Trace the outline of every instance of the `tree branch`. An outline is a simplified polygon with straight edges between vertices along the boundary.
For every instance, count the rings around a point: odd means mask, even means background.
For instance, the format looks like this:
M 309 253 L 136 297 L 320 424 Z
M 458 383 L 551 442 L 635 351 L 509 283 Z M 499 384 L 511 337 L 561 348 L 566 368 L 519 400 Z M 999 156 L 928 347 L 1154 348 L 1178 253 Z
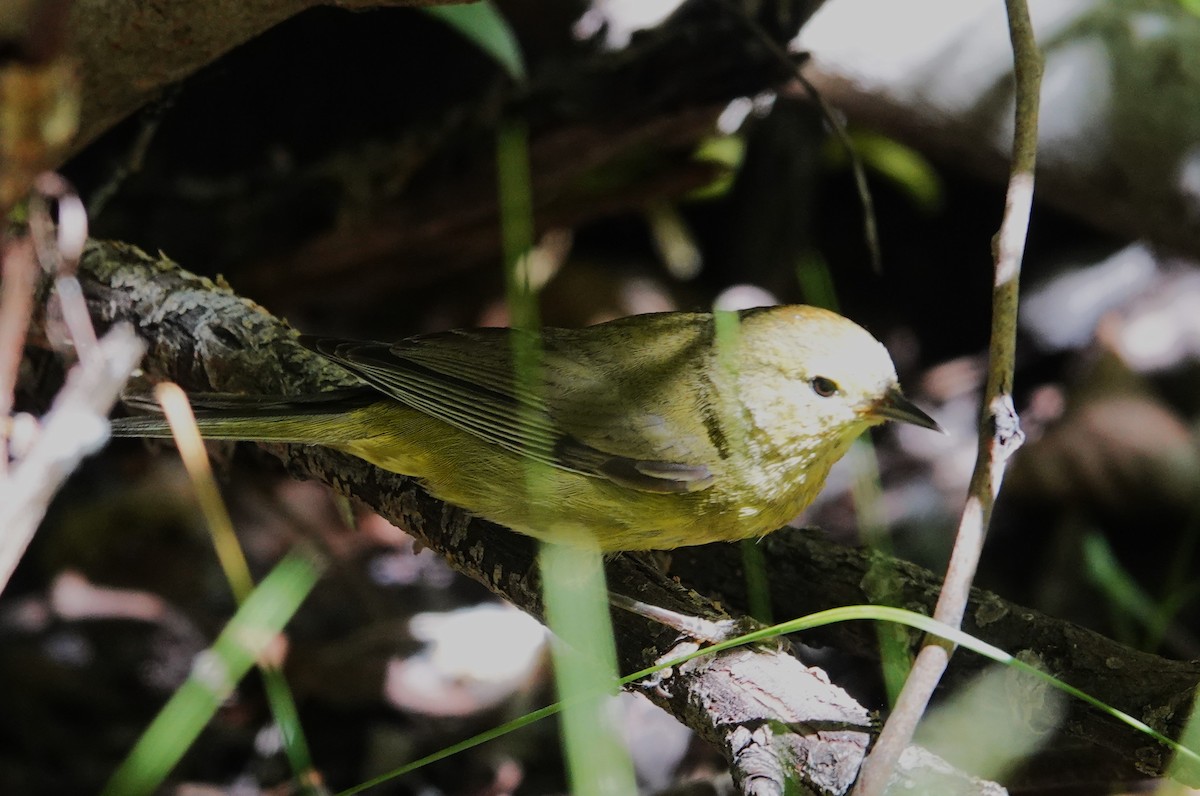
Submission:
M 201 3 L 146 3 L 139 0 L 77 0 L 71 12 L 71 48 L 81 63 L 83 103 L 78 134 L 72 149 L 79 151 L 103 132 L 155 98 L 167 86 L 185 78 L 217 58 L 286 19 L 312 7 L 329 5 L 358 10 L 375 7 L 443 5 L 464 0 L 217 0 Z

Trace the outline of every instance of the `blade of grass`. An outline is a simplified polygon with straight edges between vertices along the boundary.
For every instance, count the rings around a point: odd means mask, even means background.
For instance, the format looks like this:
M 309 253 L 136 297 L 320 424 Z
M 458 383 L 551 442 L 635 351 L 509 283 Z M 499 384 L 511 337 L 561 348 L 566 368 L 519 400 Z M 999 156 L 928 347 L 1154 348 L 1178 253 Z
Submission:
M 890 563 L 893 559 L 886 523 L 878 461 L 872 441 L 867 436 L 855 441 L 847 457 L 855 475 L 851 488 L 852 500 L 862 542 L 886 556 L 874 558 L 864 581 L 869 587 L 872 599 L 884 605 L 894 600 L 898 576 Z M 894 706 L 912 665 L 908 633 L 900 626 L 878 623 L 876 630 L 880 651 L 880 667 L 889 706 Z M 797 264 L 796 274 L 804 301 L 834 311 L 840 311 L 835 285 L 825 259 L 816 250 L 808 252 Z
M 517 718 L 457 743 L 362 783 L 337 793 L 336 796 L 353 796 L 376 786 L 457 754 L 501 737 L 559 713 L 563 707 L 562 701 L 550 705 Z
M 534 243 L 535 228 L 529 154 L 528 132 L 523 120 L 505 120 L 497 131 L 497 164 L 498 202 L 505 273 L 506 298 L 512 327 L 532 333 L 528 335 L 513 335 L 518 340 L 534 337 L 540 326 L 536 296 L 530 284 L 527 262 Z M 519 359 L 514 364 L 517 379 L 525 379 L 537 374 L 528 372 Z M 530 380 L 529 384 L 536 385 L 536 380 Z
M 773 624 L 769 582 L 763 553 L 757 539 L 743 539 L 740 545 L 745 576 L 748 613 L 755 619 L 765 624 Z
M 583 655 L 565 654 L 560 643 L 552 646 L 555 678 L 560 697 L 571 706 L 562 717 L 562 738 L 572 792 L 586 796 L 623 796 L 637 791 L 631 762 L 605 709 L 608 692 L 614 691 L 617 674 L 615 644 L 608 607 L 600 550 L 542 544 L 539 556 L 547 621 L 556 638 Z M 534 396 L 540 393 L 542 358 L 536 295 L 530 284 L 528 262 L 535 232 L 527 130 L 522 122 L 508 121 L 501 125 L 497 137 L 498 198 L 507 296 L 512 325 L 519 332 L 512 334 L 514 378 L 523 391 Z M 553 498 L 548 493 L 551 482 L 547 467 L 527 457 L 525 478 L 530 506 L 544 505 Z
M 243 602 L 254 588 L 252 577 L 213 475 L 206 451 L 187 397 L 183 390 L 174 383 L 164 382 L 156 386 L 155 396 L 162 408 L 182 461 L 191 481 L 215 547 L 221 567 L 238 602 Z
M 877 456 L 871 440 L 864 437 L 853 444 L 848 456 L 856 474 L 851 486 L 852 499 L 859 528 L 860 540 L 874 550 L 882 552 L 883 556 L 872 557 L 870 567 L 863 580 L 872 600 L 884 605 L 895 603 L 898 598 L 900 577 L 893 564 L 892 547 L 888 532 Z M 901 625 L 878 623 L 875 628 L 880 652 L 880 667 L 889 706 L 894 706 L 912 665 L 909 634 Z
M 815 250 L 809 250 L 800 257 L 795 267 L 795 275 L 803 298 L 806 303 L 833 311 L 840 312 L 835 286 L 826 261 L 822 255 Z
M 1169 633 L 1179 649 L 1195 648 L 1196 640 L 1177 628 L 1171 628 L 1171 619 L 1181 607 L 1196 596 L 1196 586 L 1176 591 L 1160 601 L 1156 601 L 1119 562 L 1107 541 L 1099 532 L 1091 531 L 1082 539 L 1082 553 L 1086 578 L 1106 597 L 1114 614 L 1113 623 L 1130 639 L 1129 643 L 1140 641 L 1139 648 L 1152 649 L 1158 646 Z M 1136 633 L 1132 625 L 1136 624 L 1144 632 Z
M 1194 502 L 1187 521 L 1182 530 L 1167 573 L 1162 582 L 1162 589 L 1157 611 L 1147 635 L 1146 648 L 1150 650 L 1157 649 L 1177 613 L 1197 596 L 1197 584 L 1192 576 L 1193 562 L 1196 549 L 1200 542 L 1200 500 Z
M 105 796 L 135 796 L 152 793 L 165 779 L 242 677 L 271 644 L 317 582 L 321 568 L 309 555 L 295 551 L 286 555 L 250 594 L 212 646 L 198 657 L 188 678 L 154 719 L 102 791 Z
M 542 544 L 539 557 L 548 624 L 558 642 L 551 645 L 556 683 L 560 699 L 566 706 L 562 718 L 562 731 L 572 795 L 581 796 L 626 796 L 637 792 L 632 763 L 619 735 L 610 710 L 610 701 L 618 689 L 616 650 L 608 607 L 602 557 L 598 550 L 554 544 Z

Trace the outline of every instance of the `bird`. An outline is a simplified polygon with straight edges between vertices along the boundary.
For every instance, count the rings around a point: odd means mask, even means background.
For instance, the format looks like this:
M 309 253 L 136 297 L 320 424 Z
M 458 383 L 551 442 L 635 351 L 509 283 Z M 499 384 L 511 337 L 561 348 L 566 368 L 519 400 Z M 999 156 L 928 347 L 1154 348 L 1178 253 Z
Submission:
M 391 344 L 301 335 L 298 343 L 343 368 L 362 382 L 356 386 L 292 397 L 212 393 L 193 396 L 198 428 L 204 438 L 321 445 L 357 456 L 385 470 L 417 478 L 432 496 L 514 531 L 546 541 L 613 552 L 651 550 L 760 537 L 787 524 L 814 500 L 833 465 L 866 430 L 891 419 L 939 431 L 938 423 L 903 395 L 888 350 L 860 325 L 832 311 L 805 305 L 775 305 L 730 313 L 668 312 L 635 315 L 577 329 L 543 328 L 536 333 L 503 328 L 481 328 L 421 334 Z M 112 420 L 114 437 L 170 437 L 170 430 L 162 416 L 136 415 Z

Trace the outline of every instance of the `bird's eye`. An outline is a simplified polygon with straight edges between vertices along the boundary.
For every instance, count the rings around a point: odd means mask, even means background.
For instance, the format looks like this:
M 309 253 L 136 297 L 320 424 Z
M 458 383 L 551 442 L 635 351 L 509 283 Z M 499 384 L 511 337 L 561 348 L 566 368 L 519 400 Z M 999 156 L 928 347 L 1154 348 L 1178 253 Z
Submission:
M 838 385 L 833 380 L 820 376 L 810 379 L 810 385 L 815 393 L 821 397 L 829 397 L 838 392 Z

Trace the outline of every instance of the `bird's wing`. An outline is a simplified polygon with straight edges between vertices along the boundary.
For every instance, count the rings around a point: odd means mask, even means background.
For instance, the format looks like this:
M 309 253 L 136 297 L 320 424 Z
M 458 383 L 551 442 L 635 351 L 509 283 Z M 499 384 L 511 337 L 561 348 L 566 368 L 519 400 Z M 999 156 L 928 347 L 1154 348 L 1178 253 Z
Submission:
M 646 391 L 633 384 L 619 364 L 629 357 L 613 339 L 589 346 L 589 333 L 551 330 L 541 338 L 527 337 L 503 328 L 429 334 L 392 344 L 358 342 L 302 336 L 301 343 L 351 371 L 383 393 L 411 407 L 487 441 L 544 464 L 646 491 L 672 493 L 697 491 L 712 485 L 713 475 L 701 456 L 691 456 L 671 438 L 654 406 L 638 406 Z M 524 341 L 532 344 L 540 339 L 541 390 L 514 379 L 513 348 Z

